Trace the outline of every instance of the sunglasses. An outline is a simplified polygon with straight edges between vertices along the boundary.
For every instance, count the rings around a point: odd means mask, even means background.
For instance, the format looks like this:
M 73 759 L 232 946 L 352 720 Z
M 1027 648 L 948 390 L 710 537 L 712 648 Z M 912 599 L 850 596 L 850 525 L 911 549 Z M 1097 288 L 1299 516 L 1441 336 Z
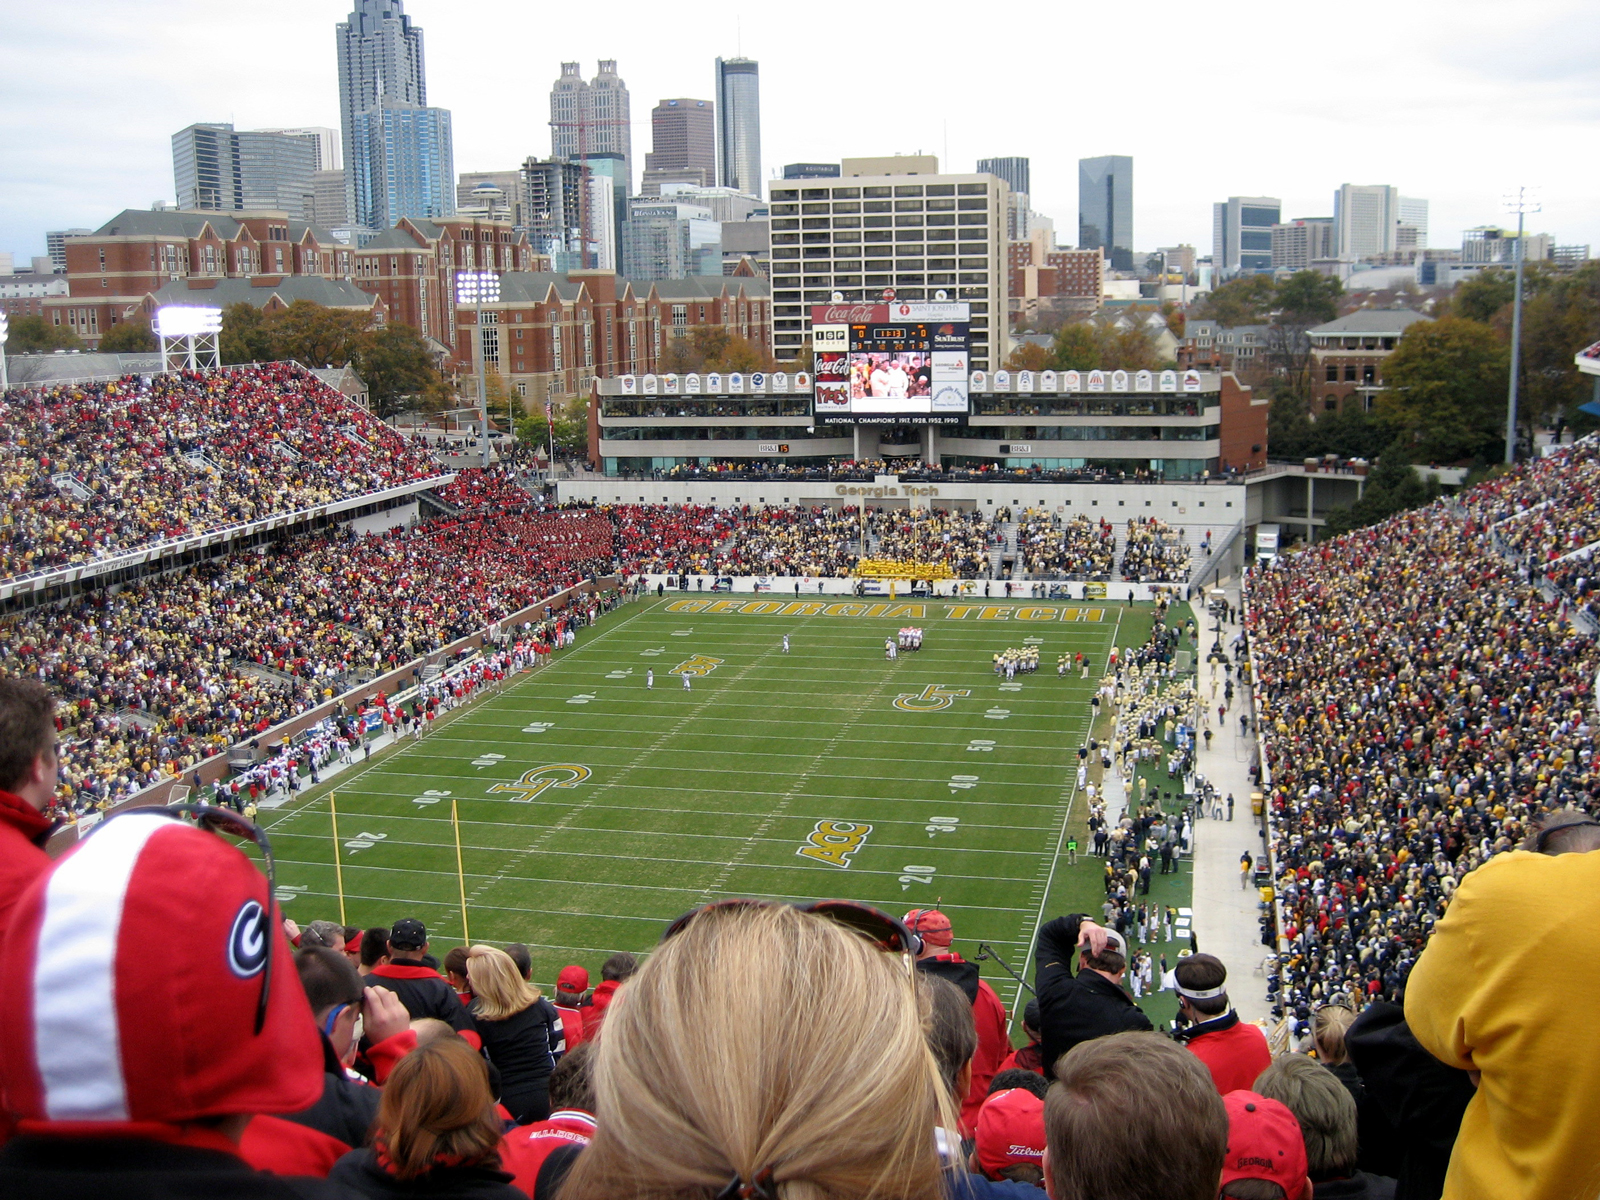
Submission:
M 267 884 L 267 902 L 260 915 L 255 932 L 261 938 L 266 949 L 253 1032 L 258 1036 L 264 1028 L 270 995 L 275 941 L 275 862 L 269 841 L 264 831 L 254 823 L 231 809 L 198 803 L 184 803 L 160 807 L 141 807 L 126 811 L 144 813 L 156 812 L 179 820 L 188 815 L 198 827 L 219 835 L 224 834 L 253 842 L 261 851 L 266 866 Z
M 907 928 L 903 922 L 868 905 L 846 900 L 820 900 L 809 902 L 796 902 L 787 906 L 821 917 L 860 935 L 884 952 L 915 954 L 922 950 L 924 940 Z M 700 916 L 713 911 L 785 907 L 784 902 L 755 899 L 728 899 L 703 905 L 679 917 L 668 925 L 662 936 L 662 943 L 681 932 Z

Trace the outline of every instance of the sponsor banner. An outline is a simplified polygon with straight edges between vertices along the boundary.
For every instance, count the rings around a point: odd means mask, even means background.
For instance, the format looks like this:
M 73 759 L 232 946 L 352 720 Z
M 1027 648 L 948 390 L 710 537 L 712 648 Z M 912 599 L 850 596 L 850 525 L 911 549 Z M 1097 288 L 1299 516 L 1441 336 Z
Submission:
M 1160 373 L 1159 386 L 1160 391 L 1165 393 L 1177 391 L 1178 381 L 1176 372 L 1171 370 L 1165 370 Z
M 1199 373 L 1193 370 L 1189 370 L 1183 374 L 1183 392 L 1199 392 L 1201 389 L 1201 379 Z
M 648 395 L 654 395 L 659 393 L 660 387 L 660 382 L 659 377 L 653 374 L 648 374 L 643 377 L 642 382 L 642 393 Z
M 635 376 L 630 374 L 626 374 L 619 377 L 619 382 L 623 395 L 633 395 L 637 393 L 638 387 L 638 382 Z

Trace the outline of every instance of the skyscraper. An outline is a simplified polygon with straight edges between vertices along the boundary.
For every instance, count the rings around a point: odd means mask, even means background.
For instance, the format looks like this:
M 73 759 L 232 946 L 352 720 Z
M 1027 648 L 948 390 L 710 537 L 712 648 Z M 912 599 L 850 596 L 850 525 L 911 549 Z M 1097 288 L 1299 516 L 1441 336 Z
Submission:
M 432 218 L 454 214 L 454 175 L 450 112 L 427 107 L 422 33 L 403 12 L 403 0 L 354 0 L 353 12 L 335 29 L 339 68 L 342 137 L 350 210 L 355 223 L 381 229 L 406 216 Z
M 259 131 L 235 131 L 230 124 L 194 124 L 172 136 L 175 189 L 179 208 L 225 211 L 273 210 L 309 220 L 305 199 L 314 192 L 313 177 L 317 169 L 319 149 L 315 136 Z
M 1398 189 L 1387 185 L 1357 185 L 1343 184 L 1336 193 L 1334 215 L 1338 256 L 1351 260 L 1389 254 L 1395 247 L 1395 231 L 1400 215 Z
M 685 179 L 681 174 L 674 174 L 672 182 L 695 182 L 700 187 L 715 186 L 717 170 L 717 132 L 714 102 L 687 98 L 661 100 L 652 112 L 652 149 L 645 157 L 645 175 L 658 171 L 700 171 L 698 181 Z
M 717 154 L 718 184 L 757 196 L 763 195 L 760 139 L 759 70 L 757 62 L 743 57 L 716 60 Z
M 429 219 L 451 216 L 455 211 L 455 179 L 451 114 L 445 110 L 384 100 L 377 106 L 354 115 L 354 155 L 349 173 L 353 182 L 356 224 L 382 230 L 407 217 Z
M 588 156 L 601 155 L 621 156 L 624 166 L 623 178 L 630 191 L 632 178 L 630 98 L 627 87 L 618 75 L 616 60 L 599 60 L 597 73 L 593 80 L 586 82 L 581 78 L 579 62 L 564 62 L 550 93 L 550 114 L 552 157 L 576 162 Z
M 1415 230 L 1415 246 L 1423 248 L 1428 247 L 1429 217 L 1429 200 L 1422 198 L 1399 196 L 1398 201 L 1398 224 Z
M 1213 205 L 1213 264 L 1225 277 L 1270 271 L 1274 266 L 1272 254 L 1272 229 L 1280 223 L 1281 201 L 1276 198 L 1235 196 Z
M 1132 157 L 1114 155 L 1080 159 L 1079 188 L 1079 248 L 1100 248 L 1105 251 L 1113 270 L 1132 270 L 1132 233 Z
M 1031 194 L 1030 179 L 1030 159 L 1026 157 L 1005 157 L 979 160 L 976 168 L 978 172 L 992 174 L 1004 180 L 1013 192 Z

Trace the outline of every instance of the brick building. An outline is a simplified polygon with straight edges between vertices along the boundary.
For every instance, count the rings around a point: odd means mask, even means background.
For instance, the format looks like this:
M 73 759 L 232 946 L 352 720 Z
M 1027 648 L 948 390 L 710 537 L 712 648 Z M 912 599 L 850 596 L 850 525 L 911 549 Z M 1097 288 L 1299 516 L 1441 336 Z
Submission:
M 54 324 L 70 327 L 92 348 L 106 330 L 143 309 L 146 298 L 172 282 L 192 278 L 267 278 L 278 280 L 298 275 L 347 280 L 355 271 L 354 250 L 334 240 L 327 232 L 278 212 L 220 213 L 128 209 L 92 233 L 65 239 L 68 295 L 45 298 L 42 313 Z
M 1100 305 L 1104 289 L 1105 259 L 1100 249 L 1061 249 L 1050 245 L 1050 230 L 1038 230 L 1027 240 L 1009 242 L 1007 250 L 1008 304 L 1013 318 L 1031 321 L 1044 312 L 1064 315 L 1094 311 Z
M 501 276 L 500 301 L 483 305 L 486 368 L 502 377 L 520 398 L 540 402 L 590 394 L 593 379 L 654 372 L 671 340 L 704 325 L 720 326 L 769 354 L 771 345 L 771 298 L 767 282 L 752 277 L 696 277 L 682 280 L 634 281 L 603 270 L 567 273 L 513 272 Z M 478 320 L 475 307 L 457 307 L 451 358 L 465 376 L 473 373 L 472 333 Z
M 34 272 L 0 276 L 0 310 L 12 317 L 43 315 L 46 298 L 68 295 L 68 282 L 63 275 Z
M 1364 309 L 1308 330 L 1312 348 L 1312 414 L 1341 411 L 1355 402 L 1370 412 L 1377 392 L 1383 389 L 1383 361 L 1392 353 L 1408 326 L 1428 318 L 1410 309 Z

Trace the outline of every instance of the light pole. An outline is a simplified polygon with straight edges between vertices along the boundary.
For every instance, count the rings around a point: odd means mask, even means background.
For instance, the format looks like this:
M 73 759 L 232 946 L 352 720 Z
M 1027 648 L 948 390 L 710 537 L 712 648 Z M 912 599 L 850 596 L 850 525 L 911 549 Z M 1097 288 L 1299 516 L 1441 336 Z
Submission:
M 8 337 L 8 315 L 0 309 L 0 391 L 3 391 L 9 387 L 8 367 L 6 362 L 5 343 Z
M 1520 357 L 1520 335 L 1523 300 L 1523 266 L 1525 258 L 1524 218 L 1526 214 L 1542 211 L 1539 200 L 1528 187 L 1520 187 L 1506 195 L 1504 203 L 1506 211 L 1517 213 L 1518 227 L 1515 251 L 1513 318 L 1508 393 L 1508 412 L 1505 451 L 1505 463 L 1514 464 L 1516 460 L 1516 424 L 1518 412 Z
M 488 424 L 483 309 L 484 302 L 497 303 L 500 298 L 500 283 L 498 275 L 491 271 L 461 271 L 456 274 L 457 304 L 473 304 L 475 311 L 474 358 L 477 381 L 478 404 L 481 432 L 480 437 L 481 465 L 486 468 L 489 464 Z

